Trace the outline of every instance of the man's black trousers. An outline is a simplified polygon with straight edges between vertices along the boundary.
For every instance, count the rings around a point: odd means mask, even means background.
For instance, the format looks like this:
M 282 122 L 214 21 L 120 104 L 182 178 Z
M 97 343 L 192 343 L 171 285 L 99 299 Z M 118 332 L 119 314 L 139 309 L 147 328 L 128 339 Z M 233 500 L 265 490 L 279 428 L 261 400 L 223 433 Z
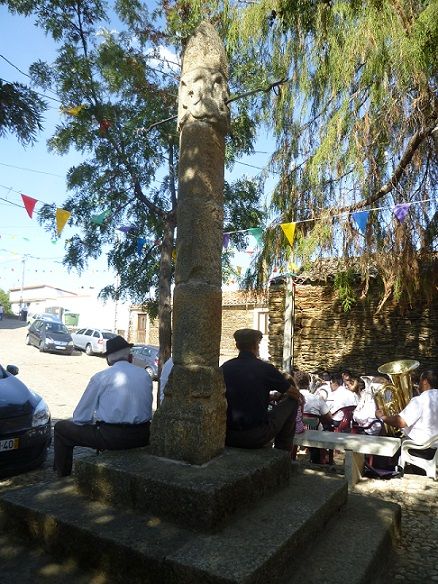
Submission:
M 272 410 L 268 412 L 268 422 L 253 428 L 245 430 L 232 430 L 227 428 L 226 439 L 226 445 L 239 448 L 261 448 L 274 439 L 274 447 L 278 449 L 286 450 L 290 451 L 292 447 L 298 406 L 298 402 L 290 397 L 286 397 L 278 403 L 272 407 Z
M 150 422 L 139 424 L 107 424 L 102 422 L 92 425 L 79 425 L 70 420 L 61 420 L 56 423 L 54 429 L 54 469 L 59 476 L 66 476 L 71 474 L 73 457 L 73 450 L 75 446 L 89 447 L 98 450 L 116 450 L 127 449 L 145 446 L 149 444 Z

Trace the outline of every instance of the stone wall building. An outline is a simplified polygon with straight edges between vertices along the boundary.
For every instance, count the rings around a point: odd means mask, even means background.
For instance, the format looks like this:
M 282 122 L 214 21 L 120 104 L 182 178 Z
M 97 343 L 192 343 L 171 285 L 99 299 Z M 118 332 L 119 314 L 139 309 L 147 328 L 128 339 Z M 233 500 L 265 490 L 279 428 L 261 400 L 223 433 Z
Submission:
M 269 330 L 269 350 L 272 362 L 278 367 L 287 369 L 288 365 L 311 372 L 328 370 L 333 372 L 345 367 L 358 374 L 377 374 L 377 368 L 386 362 L 402 359 L 417 359 L 421 368 L 438 365 L 438 293 L 427 299 L 418 297 L 412 305 L 401 304 L 389 299 L 378 312 L 383 290 L 377 277 L 371 278 L 366 296 L 361 295 L 363 287 L 358 281 L 356 301 L 348 312 L 344 311 L 333 284 L 333 274 L 322 277 L 308 273 L 298 277 L 285 276 L 276 278 L 271 282 L 269 296 L 270 325 Z
M 236 355 L 236 351 L 233 334 L 236 329 L 243 328 L 256 328 L 262 331 L 265 336 L 262 342 L 261 351 L 263 357 L 268 359 L 268 332 L 269 312 L 265 296 L 253 294 L 249 292 L 237 291 L 224 291 L 222 295 L 222 315 L 221 352 L 221 362 Z M 129 342 L 158 345 L 158 319 L 151 319 L 147 313 L 139 306 L 132 306 L 130 312 Z

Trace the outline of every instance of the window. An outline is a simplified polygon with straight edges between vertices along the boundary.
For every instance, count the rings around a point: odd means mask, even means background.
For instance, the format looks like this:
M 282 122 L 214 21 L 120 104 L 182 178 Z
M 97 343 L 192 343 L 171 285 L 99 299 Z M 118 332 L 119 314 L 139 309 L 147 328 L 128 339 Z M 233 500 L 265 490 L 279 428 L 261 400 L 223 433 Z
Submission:
M 93 330 L 91 329 L 86 329 L 85 333 L 83 333 L 87 336 L 91 336 L 93 332 Z
M 95 338 L 100 338 L 100 336 L 101 336 L 99 331 L 94 331 L 92 336 Z

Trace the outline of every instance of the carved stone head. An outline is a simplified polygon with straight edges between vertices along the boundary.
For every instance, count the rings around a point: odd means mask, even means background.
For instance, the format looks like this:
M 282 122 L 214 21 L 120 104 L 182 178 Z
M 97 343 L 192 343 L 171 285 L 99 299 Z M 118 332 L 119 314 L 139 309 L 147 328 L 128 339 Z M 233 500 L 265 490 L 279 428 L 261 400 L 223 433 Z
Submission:
M 183 57 L 182 76 L 180 81 L 178 115 L 178 124 L 179 130 L 186 123 L 194 120 L 203 121 L 216 126 L 225 133 L 228 129 L 229 123 L 229 109 L 227 105 L 228 95 L 228 66 L 224 47 L 217 33 L 211 24 L 204 22 L 196 30 L 194 34 L 189 40 Z

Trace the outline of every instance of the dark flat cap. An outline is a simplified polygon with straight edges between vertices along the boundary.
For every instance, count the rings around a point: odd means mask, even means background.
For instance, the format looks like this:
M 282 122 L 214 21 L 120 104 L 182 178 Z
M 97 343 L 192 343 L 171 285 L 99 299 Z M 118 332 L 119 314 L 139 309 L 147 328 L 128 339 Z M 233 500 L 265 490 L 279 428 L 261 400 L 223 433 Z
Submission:
M 255 329 L 245 328 L 243 329 L 239 329 L 235 331 L 234 336 L 236 343 L 242 343 L 246 344 L 250 343 L 258 343 L 263 337 L 262 331 Z
M 105 356 L 123 349 L 130 348 L 133 346 L 133 343 L 128 343 L 123 337 L 119 335 L 114 337 L 107 340 Z

